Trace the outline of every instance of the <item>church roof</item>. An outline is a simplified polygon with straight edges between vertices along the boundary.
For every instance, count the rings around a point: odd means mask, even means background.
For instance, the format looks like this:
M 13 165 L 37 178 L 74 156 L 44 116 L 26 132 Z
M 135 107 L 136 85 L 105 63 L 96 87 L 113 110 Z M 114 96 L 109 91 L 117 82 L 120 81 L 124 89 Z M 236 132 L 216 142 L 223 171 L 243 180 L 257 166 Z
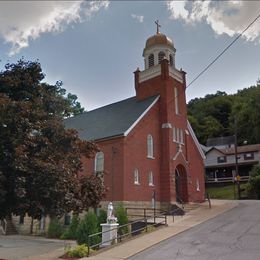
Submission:
M 141 101 L 139 101 L 134 97 L 129 98 L 94 110 L 87 112 L 81 114 L 67 119 L 64 121 L 66 129 L 73 128 L 77 130 L 80 138 L 86 140 L 97 140 L 110 138 L 120 136 L 126 136 L 131 130 L 156 102 L 160 96 L 153 96 Z

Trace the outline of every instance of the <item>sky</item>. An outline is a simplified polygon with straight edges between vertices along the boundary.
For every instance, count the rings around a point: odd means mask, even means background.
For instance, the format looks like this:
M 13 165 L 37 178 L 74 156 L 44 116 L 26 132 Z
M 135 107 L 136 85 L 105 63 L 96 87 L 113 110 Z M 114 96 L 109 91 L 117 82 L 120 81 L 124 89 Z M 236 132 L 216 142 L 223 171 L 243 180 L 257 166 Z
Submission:
M 177 70 L 181 68 L 187 72 L 187 85 L 191 82 L 213 59 L 260 14 L 260 1 L 127 1 L 0 1 L 0 70 L 3 70 L 6 63 L 15 62 L 22 58 L 32 61 L 39 60 L 46 76 L 44 80 L 51 85 L 59 80 L 63 81 L 63 87 L 69 92 L 77 95 L 82 106 L 89 110 L 128 98 L 135 95 L 133 73 L 137 68 L 144 69 L 144 63 L 142 54 L 147 38 L 155 34 L 156 30 L 155 20 L 159 20 L 161 26 L 160 31 L 172 39 L 176 50 L 176 64 Z M 187 101 L 220 91 L 224 91 L 229 94 L 241 89 L 255 85 L 260 76 L 260 17 L 236 43 L 231 46 L 225 54 L 186 90 Z

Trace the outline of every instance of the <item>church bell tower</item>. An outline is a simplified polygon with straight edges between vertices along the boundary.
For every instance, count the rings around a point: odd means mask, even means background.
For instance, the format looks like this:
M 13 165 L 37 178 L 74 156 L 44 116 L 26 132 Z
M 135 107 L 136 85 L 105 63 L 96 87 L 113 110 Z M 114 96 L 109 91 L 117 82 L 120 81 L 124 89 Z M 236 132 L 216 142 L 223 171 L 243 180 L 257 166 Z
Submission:
M 172 40 L 159 31 L 160 26 L 157 20 L 156 23 L 157 29 L 155 35 L 148 38 L 143 51 L 144 65 L 143 72 L 138 69 L 134 72 L 135 76 L 135 87 L 137 100 L 143 100 L 152 96 L 159 96 L 160 132 L 161 130 L 160 139 L 161 160 L 160 163 L 160 186 L 161 184 L 160 195 L 161 201 L 167 203 L 172 203 L 176 201 L 177 191 L 174 178 L 174 174 L 178 165 L 182 165 L 188 171 L 187 145 L 185 145 L 185 134 L 187 127 L 187 112 L 185 95 L 186 83 L 185 78 L 186 72 L 176 69 L 175 64 L 175 58 L 176 50 Z M 184 201 L 188 201 L 187 192 L 182 197 Z

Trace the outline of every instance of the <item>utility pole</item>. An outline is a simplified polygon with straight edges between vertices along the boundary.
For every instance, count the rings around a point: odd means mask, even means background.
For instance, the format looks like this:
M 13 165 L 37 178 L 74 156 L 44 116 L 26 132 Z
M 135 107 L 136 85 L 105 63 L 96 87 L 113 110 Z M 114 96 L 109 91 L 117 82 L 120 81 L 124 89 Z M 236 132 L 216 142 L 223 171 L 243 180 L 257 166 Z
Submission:
M 238 199 L 240 199 L 240 183 L 239 179 L 240 179 L 238 168 L 238 161 L 237 146 L 237 117 L 235 114 L 235 122 L 234 126 L 235 130 L 234 128 L 235 136 L 234 134 L 235 140 L 234 139 L 235 147 L 235 171 L 236 177 L 235 179 L 237 183 L 238 195 Z

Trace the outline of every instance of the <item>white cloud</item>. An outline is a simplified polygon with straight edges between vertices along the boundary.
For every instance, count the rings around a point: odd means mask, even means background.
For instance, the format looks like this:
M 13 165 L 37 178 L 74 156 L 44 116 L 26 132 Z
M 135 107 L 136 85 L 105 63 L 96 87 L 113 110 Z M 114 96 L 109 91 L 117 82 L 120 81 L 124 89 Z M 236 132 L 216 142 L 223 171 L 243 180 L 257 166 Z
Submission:
M 141 23 L 144 21 L 144 16 L 141 15 L 131 14 L 131 17 Z
M 197 22 L 204 21 L 211 26 L 215 33 L 219 35 L 224 34 L 231 36 L 241 33 L 245 28 L 260 12 L 260 2 L 256 1 L 214 1 L 173 1 L 167 2 L 167 7 L 171 14 L 170 19 L 182 19 L 187 23 L 193 25 Z M 254 41 L 260 44 L 260 17 L 245 33 L 243 36 L 247 41 Z
M 107 8 L 109 4 L 109 1 L 80 1 L 7 1 L 0 1 L 0 35 L 6 42 L 12 45 L 9 55 L 13 55 L 19 52 L 23 48 L 28 47 L 30 41 L 40 37 L 41 34 L 49 32 L 62 32 L 70 24 L 81 22 L 86 18 L 90 18 L 93 14 L 97 12 L 102 8 Z

